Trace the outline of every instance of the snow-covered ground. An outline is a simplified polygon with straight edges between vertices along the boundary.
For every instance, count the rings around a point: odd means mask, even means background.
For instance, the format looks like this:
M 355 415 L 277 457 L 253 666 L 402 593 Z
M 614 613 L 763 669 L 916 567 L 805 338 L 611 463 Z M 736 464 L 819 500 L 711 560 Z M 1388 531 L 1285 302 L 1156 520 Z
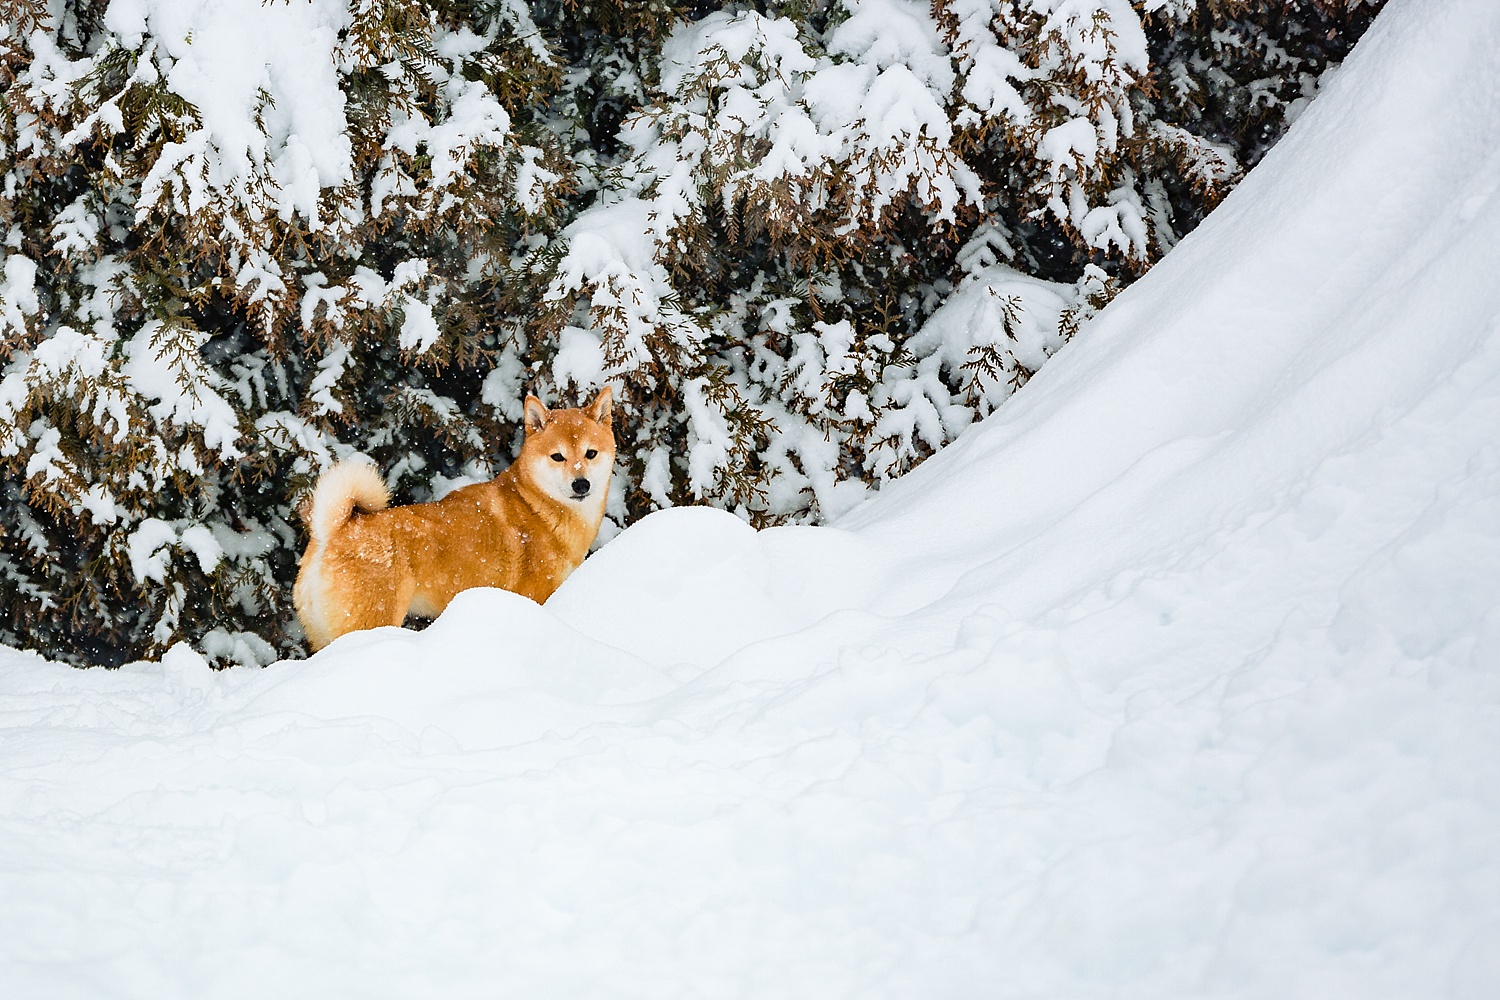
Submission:
M 1500 7 L 1491 0 L 1394 0 L 1322 97 L 1210 220 L 1094 322 L 999 413 L 834 527 L 760 532 L 707 508 L 664 511 L 631 528 L 593 557 L 543 609 L 505 592 L 469 592 L 425 633 L 386 630 L 349 636 L 312 660 L 212 674 L 190 650 L 120 671 L 78 671 L 0 650 L 0 997 L 403 997 L 1404 998 L 1500 996 L 1500 56 Z

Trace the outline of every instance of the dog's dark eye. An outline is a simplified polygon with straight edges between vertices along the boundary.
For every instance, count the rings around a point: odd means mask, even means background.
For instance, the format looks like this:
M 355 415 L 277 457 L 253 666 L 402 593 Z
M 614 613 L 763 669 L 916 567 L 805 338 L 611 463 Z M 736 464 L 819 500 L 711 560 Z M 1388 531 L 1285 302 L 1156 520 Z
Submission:
M 566 459 L 562 453 L 554 453 L 550 456 L 552 460 L 558 462 L 562 462 Z
M 590 449 L 585 452 L 585 459 L 591 460 L 595 458 L 598 453 L 596 449 Z

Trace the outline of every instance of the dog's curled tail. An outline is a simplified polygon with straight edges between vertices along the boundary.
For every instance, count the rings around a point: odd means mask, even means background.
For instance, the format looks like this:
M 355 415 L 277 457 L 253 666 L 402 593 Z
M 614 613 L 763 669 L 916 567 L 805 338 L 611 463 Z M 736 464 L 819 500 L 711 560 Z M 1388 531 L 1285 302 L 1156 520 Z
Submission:
M 389 494 L 383 479 L 373 465 L 364 461 L 347 459 L 338 462 L 321 474 L 315 486 L 310 500 L 304 509 L 304 517 L 315 543 L 323 543 L 358 510 L 371 513 L 386 509 L 389 504 Z

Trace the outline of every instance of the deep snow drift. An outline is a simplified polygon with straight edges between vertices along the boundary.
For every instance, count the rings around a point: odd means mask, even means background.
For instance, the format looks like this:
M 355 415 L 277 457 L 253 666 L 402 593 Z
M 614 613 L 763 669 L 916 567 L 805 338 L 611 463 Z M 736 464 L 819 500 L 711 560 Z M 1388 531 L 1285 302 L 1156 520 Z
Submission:
M 1093 323 L 996 416 L 833 528 L 753 532 L 725 514 L 690 508 L 651 516 L 598 552 L 543 609 L 504 592 L 470 592 L 427 631 L 351 635 L 312 660 L 213 674 L 189 651 L 118 672 L 74 671 L 22 653 L 0 653 L 0 995 L 20 997 L 1360 997 L 1500 996 L 1500 282 L 1495 278 L 1500 209 L 1500 9 L 1492 0 L 1394 1 L 1295 129 L 1204 226 Z

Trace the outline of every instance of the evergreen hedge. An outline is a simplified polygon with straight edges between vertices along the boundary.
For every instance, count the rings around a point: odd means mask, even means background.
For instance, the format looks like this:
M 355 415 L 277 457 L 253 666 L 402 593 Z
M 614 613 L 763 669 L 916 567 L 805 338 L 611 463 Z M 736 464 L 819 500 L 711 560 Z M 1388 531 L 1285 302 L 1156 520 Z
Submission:
M 263 663 L 304 649 L 289 595 L 303 539 L 293 509 L 322 467 L 357 451 L 380 463 L 399 501 L 420 501 L 499 471 L 516 451 L 525 393 L 564 403 L 615 386 L 621 464 L 603 538 L 657 507 L 714 503 L 759 524 L 819 521 L 917 464 L 1000 404 L 1117 291 L 1170 249 L 1270 147 L 1369 23 L 1379 4 L 1352 0 L 934 0 L 807 0 L 782 3 L 574 0 L 300 0 L 262 5 L 254 0 L 0 0 L 0 641 L 82 664 L 123 663 L 187 638 L 217 662 Z

